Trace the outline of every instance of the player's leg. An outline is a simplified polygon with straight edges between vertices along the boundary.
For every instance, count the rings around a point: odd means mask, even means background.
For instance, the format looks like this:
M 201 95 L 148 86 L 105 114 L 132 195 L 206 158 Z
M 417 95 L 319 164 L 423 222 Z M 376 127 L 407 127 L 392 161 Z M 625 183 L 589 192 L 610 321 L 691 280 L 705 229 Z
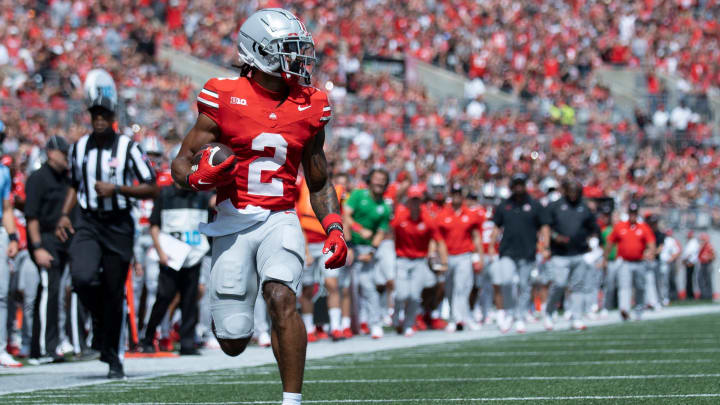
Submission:
M 7 343 L 8 333 L 7 325 L 8 323 L 8 309 L 10 297 L 10 270 L 5 252 L 7 247 L 7 237 L 3 231 L 1 238 L 5 242 L 0 242 L 0 366 L 20 366 L 21 364 L 16 361 L 4 350 Z
M 414 319 L 408 320 L 409 315 L 408 312 L 410 292 L 410 273 L 412 265 L 412 260 L 405 258 L 397 258 L 397 268 L 395 288 L 395 311 L 393 315 L 393 325 L 399 333 L 403 333 L 407 324 L 413 325 Z M 400 314 L 404 314 L 404 321 L 401 322 Z
M 252 338 L 254 330 L 254 308 L 258 290 L 258 278 L 256 268 L 256 254 L 258 239 L 257 225 L 247 230 L 229 235 L 214 238 L 212 249 L 212 268 L 210 276 L 209 289 L 211 314 L 212 318 L 211 328 L 223 352 L 230 356 L 236 356 L 243 352 Z
M 497 308 L 497 323 L 500 330 L 504 333 L 510 330 L 512 326 L 513 316 L 513 280 L 516 274 L 516 268 L 514 260 L 508 257 L 501 257 L 492 267 L 493 289 L 495 293 L 495 301 Z
M 155 351 L 153 344 L 156 334 L 157 327 L 162 321 L 177 291 L 176 272 L 168 267 L 161 267 L 158 279 L 158 287 L 156 299 L 151 308 L 150 314 L 141 343 L 143 352 L 150 353 Z
M 638 319 L 641 317 L 645 304 L 645 298 L 646 292 L 648 267 L 646 262 L 637 262 L 632 264 L 631 268 L 632 284 L 634 285 L 636 293 L 635 296 L 635 314 Z
M 623 261 L 619 265 L 617 271 L 618 299 L 618 305 L 622 319 L 629 319 L 629 317 L 631 306 L 633 279 L 632 263 Z
M 262 294 L 258 294 L 255 302 L 254 315 L 255 329 L 253 338 L 257 340 L 258 345 L 262 347 L 271 347 L 271 334 L 269 316 L 267 306 Z
M 20 258 L 16 258 L 17 271 L 20 273 L 19 288 L 22 291 L 23 301 L 22 343 L 20 352 L 25 358 L 29 355 L 32 342 L 33 320 L 34 305 L 40 281 L 37 267 L 31 259 L 28 251 L 24 250 L 19 254 Z
M 414 259 L 412 268 L 408 274 L 409 278 L 409 293 L 408 302 L 406 308 L 404 322 L 406 335 L 408 330 L 412 331 L 420 308 L 422 293 L 427 283 L 426 276 L 430 271 L 426 259 L 422 258 L 420 259 Z
M 584 306 L 585 297 L 587 289 L 587 274 L 591 268 L 585 261 L 582 255 L 573 256 L 570 265 L 571 269 L 568 281 L 570 309 L 572 313 L 572 326 L 574 329 L 581 330 L 585 329 L 585 325 L 582 319 L 585 313 Z
M 449 256 L 449 262 L 453 272 L 453 281 L 451 305 L 451 311 L 453 319 L 456 324 L 461 322 L 465 328 L 477 329 L 475 324 L 471 317 L 469 305 L 469 297 L 473 284 L 473 273 L 471 256 L 468 254 Z
M 670 280 L 671 274 L 670 270 L 671 264 L 663 261 L 660 262 L 658 267 L 657 288 L 659 293 L 659 297 L 663 306 L 669 305 L 669 298 Z
M 342 315 L 340 289 L 339 280 L 337 276 L 338 271 L 334 271 L 331 273 L 323 271 L 324 284 L 327 292 L 327 299 L 328 313 L 330 324 L 330 332 L 334 340 L 342 339 Z
M 659 298 L 657 290 L 656 277 L 657 267 L 657 261 L 647 261 L 647 270 L 645 276 L 645 294 L 644 305 L 654 309 L 659 308 Z
M 152 257 L 146 257 L 144 265 L 144 280 L 146 292 L 146 306 L 145 319 L 143 319 L 143 325 L 148 322 L 150 315 L 150 310 L 154 304 L 157 298 L 159 283 L 160 265 L 159 261 Z M 139 295 L 141 291 L 137 290 L 134 292 Z
M 557 309 L 563 296 L 565 290 L 567 286 L 569 276 L 571 271 L 569 258 L 560 256 L 556 256 L 551 258 L 548 264 L 550 271 L 550 276 L 551 284 L 546 305 L 546 311 L 547 315 L 552 315 Z
M 518 333 L 526 333 L 525 317 L 529 314 L 530 308 L 532 287 L 531 274 L 534 264 L 526 260 L 518 260 L 516 263 L 516 268 L 518 280 L 518 289 L 517 300 L 515 304 L 515 328 Z
M 318 282 L 318 273 L 319 265 L 318 260 L 322 260 L 322 244 L 313 243 L 308 245 L 308 251 L 312 259 L 312 263 L 305 263 L 302 274 L 302 289 L 299 300 L 303 321 L 308 334 L 307 338 L 309 342 L 313 342 L 318 339 L 315 333 L 314 312 L 314 303 L 312 299 L 316 283 Z
M 272 340 L 273 352 L 277 360 L 284 393 L 301 393 L 307 343 L 306 330 L 301 317 L 296 310 L 296 291 L 301 281 L 305 248 L 303 234 L 297 217 L 279 213 L 271 215 L 262 227 L 261 241 L 257 250 L 257 263 L 263 294 L 271 320 Z

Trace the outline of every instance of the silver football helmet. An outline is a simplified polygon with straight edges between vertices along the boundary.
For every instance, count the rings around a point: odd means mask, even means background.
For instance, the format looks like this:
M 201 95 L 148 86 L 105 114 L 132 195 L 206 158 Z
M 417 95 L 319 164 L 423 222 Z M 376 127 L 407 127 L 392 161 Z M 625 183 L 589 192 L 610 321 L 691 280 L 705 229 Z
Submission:
M 238 44 L 239 62 L 256 68 L 268 74 L 288 80 L 300 78 L 301 84 L 309 85 L 313 67 L 317 63 L 313 38 L 299 19 L 287 10 L 276 8 L 260 9 L 254 13 L 242 24 L 238 36 Z

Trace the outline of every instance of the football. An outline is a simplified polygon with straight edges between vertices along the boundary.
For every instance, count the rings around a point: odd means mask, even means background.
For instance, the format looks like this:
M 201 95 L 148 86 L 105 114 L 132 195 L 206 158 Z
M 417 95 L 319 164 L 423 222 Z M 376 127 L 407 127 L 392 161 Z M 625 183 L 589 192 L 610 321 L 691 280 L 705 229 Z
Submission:
M 219 165 L 229 158 L 234 155 L 233 151 L 227 146 L 223 144 L 219 143 L 210 143 L 205 145 L 193 156 L 191 168 L 193 172 L 197 170 L 199 162 L 202 157 L 204 151 L 209 148 L 211 150 L 209 158 L 209 163 L 213 166 Z

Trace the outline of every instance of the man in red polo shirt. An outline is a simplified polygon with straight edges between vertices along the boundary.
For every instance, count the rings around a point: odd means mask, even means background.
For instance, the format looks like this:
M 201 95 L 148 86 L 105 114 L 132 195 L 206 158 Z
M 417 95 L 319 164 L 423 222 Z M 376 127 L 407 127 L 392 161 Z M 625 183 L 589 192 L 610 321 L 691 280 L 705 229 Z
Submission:
M 451 188 L 451 202 L 438 216 L 436 220 L 439 234 L 447 246 L 448 254 L 448 279 L 447 283 L 451 307 L 451 319 L 446 328 L 447 332 L 455 332 L 459 323 L 469 330 L 476 330 L 480 327 L 472 318 L 469 306 L 469 296 L 474 283 L 474 273 L 482 271 L 483 260 L 482 255 L 482 241 L 481 234 L 482 220 L 464 204 L 464 190 L 460 184 L 455 183 Z
M 424 190 L 418 186 L 411 186 L 407 192 L 407 204 L 398 204 L 391 225 L 394 231 L 395 239 L 395 250 L 397 258 L 396 270 L 397 270 L 396 280 L 395 311 L 393 317 L 393 322 L 398 331 L 408 337 L 414 334 L 413 326 L 420 303 L 422 292 L 426 285 L 427 275 L 430 271 L 427 259 L 430 253 L 434 255 L 439 249 L 441 265 L 446 266 L 447 262 L 446 248 L 440 239 L 433 221 L 425 209 L 421 206 Z M 404 308 L 404 319 L 401 324 L 399 317 L 400 313 Z M 441 246 L 438 250 L 438 241 Z
M 629 206 L 628 220 L 617 223 L 608 238 L 608 242 L 605 247 L 603 266 L 607 266 L 607 259 L 613 247 L 617 246 L 617 257 L 623 260 L 618 270 L 618 297 L 620 313 L 624 321 L 630 318 L 631 299 L 633 285 L 636 291 L 635 300 L 636 304 L 635 308 L 638 319 L 641 315 L 644 304 L 644 298 L 646 282 L 646 274 L 648 267 L 646 260 L 650 260 L 654 257 L 655 245 L 655 237 L 651 228 L 646 224 L 637 222 L 638 218 L 639 204 L 632 201 Z

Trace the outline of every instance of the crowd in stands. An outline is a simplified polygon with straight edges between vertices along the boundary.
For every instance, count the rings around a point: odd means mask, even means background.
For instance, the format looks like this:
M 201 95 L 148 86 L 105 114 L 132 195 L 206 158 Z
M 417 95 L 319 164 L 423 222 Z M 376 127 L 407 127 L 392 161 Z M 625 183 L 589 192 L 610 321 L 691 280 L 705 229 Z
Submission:
M 521 2 L 505 0 L 478 2 L 461 0 L 392 2 L 379 0 L 353 1 L 160 1 L 0 1 L 0 117 L 5 129 L 4 152 L 27 156 L 50 135 L 59 134 L 73 141 L 87 129 L 80 83 L 89 69 L 100 65 L 112 73 L 120 89 L 126 115 L 125 128 L 138 136 L 159 135 L 171 143 L 182 137 L 195 117 L 194 88 L 189 79 L 178 76 L 156 58 L 159 47 L 170 46 L 227 68 L 236 58 L 236 31 L 246 16 L 258 7 L 285 6 L 297 13 L 313 33 L 322 63 L 314 76 L 317 85 L 330 90 L 335 112 L 328 151 L 340 170 L 352 169 L 360 175 L 376 162 L 386 164 L 396 172 L 404 167 L 420 179 L 433 170 L 479 182 L 502 182 L 514 169 L 531 170 L 536 181 L 573 171 L 585 180 L 589 192 L 609 194 L 625 201 L 635 193 L 654 203 L 682 206 L 719 205 L 720 195 L 712 180 L 718 168 L 720 152 L 705 145 L 712 127 L 687 104 L 664 109 L 661 73 L 681 75 L 687 94 L 699 94 L 720 83 L 720 26 L 717 21 L 720 3 L 716 0 L 627 2 L 586 0 Z M 476 79 L 466 95 L 440 102 L 429 99 L 423 90 L 386 75 L 369 75 L 360 68 L 367 55 L 395 58 L 414 57 Z M 618 114 L 610 91 L 598 83 L 592 72 L 602 65 L 636 66 L 648 70 L 648 93 L 659 95 L 650 109 L 638 109 L 631 120 Z M 490 110 L 483 100 L 483 89 L 489 85 L 514 94 L 527 103 L 522 110 Z M 672 135 L 682 133 L 686 142 L 673 142 Z

